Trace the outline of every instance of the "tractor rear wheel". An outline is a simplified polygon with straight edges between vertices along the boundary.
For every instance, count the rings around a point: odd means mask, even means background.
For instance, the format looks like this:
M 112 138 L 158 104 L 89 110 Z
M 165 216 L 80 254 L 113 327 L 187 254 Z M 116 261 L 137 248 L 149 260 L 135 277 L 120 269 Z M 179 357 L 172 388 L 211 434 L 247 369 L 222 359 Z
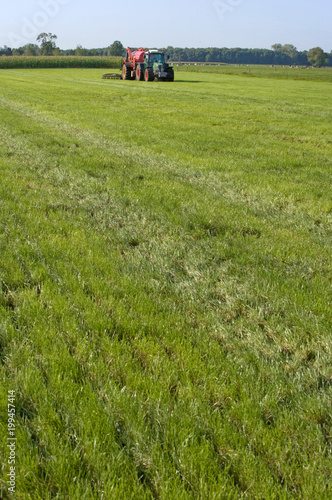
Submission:
M 146 82 L 151 81 L 155 80 L 154 79 L 154 76 L 152 68 L 146 68 L 144 74 L 144 79 Z
M 124 64 L 123 63 L 122 72 L 122 79 L 125 80 L 130 80 L 131 78 L 131 71 L 130 67 L 129 67 Z
M 167 71 L 167 75 L 166 80 L 169 81 L 174 82 L 174 72 L 173 68 L 168 68 Z
M 141 81 L 144 80 L 144 65 L 142 64 L 138 64 L 136 68 L 136 79 L 137 81 Z

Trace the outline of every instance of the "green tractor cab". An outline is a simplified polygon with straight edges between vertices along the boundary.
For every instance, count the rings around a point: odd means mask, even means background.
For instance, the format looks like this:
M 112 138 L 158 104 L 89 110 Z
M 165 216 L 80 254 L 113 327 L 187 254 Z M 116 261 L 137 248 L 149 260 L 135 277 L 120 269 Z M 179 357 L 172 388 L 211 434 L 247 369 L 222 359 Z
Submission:
M 169 56 L 163 51 L 154 50 L 150 50 L 145 53 L 144 58 L 144 77 L 145 81 L 153 81 L 155 78 L 162 81 L 174 81 L 174 71 L 172 67 L 168 64 Z

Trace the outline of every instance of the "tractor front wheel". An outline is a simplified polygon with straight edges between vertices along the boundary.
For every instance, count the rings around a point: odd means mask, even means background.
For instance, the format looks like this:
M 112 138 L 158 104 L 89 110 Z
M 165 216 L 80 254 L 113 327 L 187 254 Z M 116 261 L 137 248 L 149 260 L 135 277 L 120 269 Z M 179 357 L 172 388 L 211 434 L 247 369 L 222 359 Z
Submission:
M 152 81 L 154 80 L 154 76 L 152 68 L 146 68 L 144 74 L 144 80 L 147 82 Z

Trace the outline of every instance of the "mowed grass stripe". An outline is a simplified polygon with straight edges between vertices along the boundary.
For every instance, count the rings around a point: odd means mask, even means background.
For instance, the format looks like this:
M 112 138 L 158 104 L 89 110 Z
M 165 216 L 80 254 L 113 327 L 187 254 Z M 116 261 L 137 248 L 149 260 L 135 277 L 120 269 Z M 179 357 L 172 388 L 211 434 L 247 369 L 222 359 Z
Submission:
M 210 99 L 199 100 L 199 98 L 210 82 L 204 82 L 197 91 L 190 89 L 196 99 L 175 100 L 172 106 L 163 109 L 162 117 L 173 129 L 164 134 L 162 123 L 148 131 L 152 134 L 148 144 L 160 157 L 167 149 L 167 140 L 177 137 L 182 143 L 181 151 L 173 151 L 165 158 L 189 158 L 186 167 L 199 162 L 199 168 L 224 170 L 225 175 L 226 166 L 235 162 L 246 162 L 240 174 L 246 179 L 247 171 L 260 176 L 260 185 L 264 179 L 267 169 L 267 181 L 263 187 L 268 189 L 272 175 L 274 181 L 281 177 L 290 185 L 289 194 L 297 191 L 296 185 L 289 176 L 289 169 L 300 169 L 307 168 L 311 170 L 318 168 L 321 176 L 330 166 L 330 159 L 331 149 L 328 132 L 330 128 L 329 122 L 331 101 L 329 93 L 324 93 L 317 83 L 290 82 L 296 85 L 303 85 L 298 90 L 294 85 L 293 92 L 287 92 L 287 84 L 278 82 L 279 103 L 275 98 L 273 87 L 266 89 L 264 85 L 256 85 L 255 92 L 264 91 L 264 98 L 256 99 L 252 104 L 253 85 L 246 90 L 236 87 L 236 97 L 229 98 L 227 78 L 225 84 L 223 80 L 221 90 Z M 104 139 L 111 133 L 113 148 L 117 138 L 123 151 L 128 151 L 128 141 L 133 145 L 138 160 L 145 142 L 144 131 L 144 122 L 157 125 L 148 113 L 152 113 L 162 97 L 162 92 L 155 87 L 147 92 L 146 87 L 134 87 L 133 104 L 128 89 L 123 87 L 122 82 L 112 84 L 111 91 L 100 82 L 93 81 L 93 91 L 88 100 L 88 112 L 94 107 L 103 111 L 89 117 L 89 123 L 84 124 L 84 129 L 101 131 Z M 86 92 L 90 88 L 87 84 L 88 79 L 84 79 L 79 92 L 73 91 L 74 79 L 61 75 L 68 83 L 60 82 L 61 95 L 68 94 L 68 103 L 82 98 L 81 91 Z M 318 107 L 316 102 L 314 112 L 310 96 L 318 93 L 326 102 Z M 70 116 L 70 120 L 81 126 L 81 112 Z M 308 116 L 310 116 L 310 130 L 319 130 L 319 134 L 308 133 Z M 46 74 L 45 78 L 55 86 L 52 75 Z M 189 123 L 192 134 L 188 134 L 188 116 L 195 118 Z M 206 130 L 201 130 L 202 117 L 208 126 Z M 178 91 L 171 89 L 170 94 L 179 93 L 182 84 L 178 84 Z M 55 114 L 55 103 L 47 112 Z M 188 106 L 191 112 L 186 112 L 183 117 L 183 107 Z M 118 123 L 123 119 L 127 123 L 125 128 Z M 59 112 L 62 120 L 61 105 L 56 101 Z M 238 169 L 231 169 L 231 175 L 235 176 Z M 287 106 L 285 110 L 280 106 L 280 100 Z M 178 124 L 184 121 L 183 133 Z M 309 165 L 306 152 L 311 153 Z M 327 163 L 322 170 L 321 162 Z M 307 187 L 301 183 L 301 190 Z M 241 179 L 236 178 L 236 183 L 240 183 Z M 64 109 L 69 109 L 66 101 Z M 126 132 L 130 127 L 133 133 Z M 192 113 L 197 107 L 199 112 Z M 209 115 L 203 114 L 209 109 Z M 8 88 L 6 95 L 11 95 Z M 316 120 L 312 118 L 316 112 Z M 240 97 L 245 92 L 245 98 Z M 141 126 L 136 126 L 137 120 Z M 157 99 L 150 98 L 157 95 Z M 219 95 L 219 102 L 215 101 Z M 268 126 L 272 122 L 271 130 Z
M 133 136 L 135 147 L 128 149 L 126 142 L 118 139 L 107 140 L 105 135 L 98 133 L 94 130 L 88 130 L 80 128 L 44 112 L 38 112 L 34 108 L 11 103 L 6 100 L 2 103 L 16 109 L 28 117 L 53 127 L 59 128 L 63 131 L 99 148 L 110 150 L 116 154 L 131 155 L 132 150 L 136 160 L 141 162 L 145 166 L 150 165 L 154 171 L 156 167 L 164 171 L 167 167 L 173 171 L 175 176 L 184 178 L 185 182 L 202 183 L 205 188 L 207 183 L 212 188 L 227 189 L 231 176 L 236 182 L 236 188 L 239 193 L 241 185 L 245 185 L 246 175 L 260 175 L 260 186 L 264 182 L 256 200 L 261 196 L 265 197 L 269 195 L 269 202 L 279 203 L 280 194 L 273 189 L 271 180 L 276 181 L 284 178 L 283 186 L 279 181 L 279 191 L 282 186 L 281 196 L 289 194 L 288 200 L 281 202 L 285 205 L 302 204 L 304 198 L 296 195 L 300 181 L 301 195 L 305 189 L 307 195 L 314 194 L 312 187 L 314 180 L 314 172 L 320 173 L 317 179 L 318 188 L 323 185 L 328 186 L 330 178 L 330 158 L 320 151 L 320 157 L 313 161 L 312 157 L 309 164 L 304 149 L 307 144 L 291 145 L 292 157 L 283 153 L 277 158 L 273 155 L 276 144 L 275 132 L 269 142 L 262 139 L 260 145 L 256 138 L 253 145 L 250 140 L 240 152 L 236 149 L 227 150 L 222 144 L 215 142 L 219 149 L 214 151 L 213 144 L 207 143 L 202 151 L 196 151 L 194 161 L 199 162 L 199 167 L 205 166 L 204 170 L 193 167 L 188 161 L 177 158 L 176 161 L 160 152 L 154 157 L 142 147 L 142 143 L 136 144 L 137 139 Z M 241 178 L 235 177 L 237 173 L 229 169 L 229 162 L 234 163 L 234 158 L 242 163 L 244 168 L 241 172 Z M 304 169 L 310 169 L 310 180 L 307 184 L 301 182 L 301 175 Z M 230 196 L 237 196 L 234 182 L 231 186 Z M 327 204 L 325 212 L 329 210 L 331 206 L 329 198 L 323 197 Z M 249 137 L 258 132 L 258 129 L 249 129 Z M 239 137 L 244 137 L 245 127 L 239 132 Z M 291 137 L 284 136 L 280 140 L 292 141 Z M 259 134 L 265 134 L 265 129 L 260 128 Z M 194 175 L 190 177 L 186 176 L 191 170 Z M 293 172 L 292 179 L 289 174 L 291 168 Z M 315 144 L 321 149 L 324 144 Z M 191 148 L 195 153 L 195 142 Z M 329 156 L 331 147 L 326 150 Z M 313 152 L 310 145 L 308 153 Z M 251 149 L 256 149 L 253 156 Z M 217 157 L 217 164 L 212 160 Z M 294 175 L 294 168 L 299 175 Z M 269 182 L 263 181 L 265 176 Z M 251 190 L 255 187 L 251 185 Z
M 153 144 L 113 151 L 111 143 L 119 138 L 97 129 L 93 114 L 79 126 L 71 113 L 55 127 L 46 124 L 37 113 L 7 112 L 2 191 L 2 284 L 3 374 L 14 380 L 20 397 L 23 474 L 19 476 L 21 491 L 36 491 L 41 499 L 53 496 L 99 498 L 103 490 L 120 496 L 175 498 L 237 496 L 288 498 L 301 494 L 325 495 L 328 458 L 330 326 L 326 297 L 320 292 L 329 286 L 328 206 L 319 223 L 315 217 L 320 199 L 305 197 L 304 205 L 311 208 L 311 215 L 291 201 L 270 178 L 270 201 L 276 193 L 284 205 L 257 200 L 257 186 L 251 184 L 235 148 L 232 165 L 225 174 L 226 159 L 206 169 L 208 160 L 203 152 L 189 163 L 178 144 L 174 160 L 162 152 L 155 156 Z M 155 139 L 157 121 L 146 128 Z M 249 195 L 238 182 L 244 174 Z M 323 207 L 327 202 L 326 189 L 322 186 Z M 303 475 L 299 472 L 299 463 L 310 471 Z M 321 155 L 315 150 L 309 161 Z M 140 125 L 139 117 L 129 127 Z M 213 190 L 213 172 L 217 183 Z
M 213 217 L 215 210 L 216 201 L 215 197 L 209 200 L 212 204 L 212 210 L 210 210 L 207 214 L 205 222 L 203 221 L 202 220 L 202 225 L 206 224 L 208 228 L 208 222 L 211 217 Z M 238 231 L 244 233 L 250 234 L 250 231 L 254 236 L 256 230 L 256 235 L 260 234 L 259 229 L 256 229 L 248 227 L 243 227 L 245 228 L 238 228 Z M 197 200 L 198 196 L 202 196 L 202 193 L 197 193 L 197 189 L 193 195 L 189 203 L 191 207 L 197 205 Z M 197 211 L 195 210 L 193 214 L 192 211 L 188 214 L 188 219 L 193 220 L 196 214 L 196 218 L 197 216 Z M 157 200 L 155 200 L 155 206 L 156 204 L 157 206 L 160 201 L 159 195 L 160 197 L 161 193 L 159 192 L 163 190 L 160 187 Z M 226 221 L 223 228 L 221 226 L 221 231 L 227 232 L 228 229 Z M 85 144 L 88 139 L 88 134 L 84 134 L 84 138 Z M 135 189 L 138 189 L 138 186 L 143 183 L 139 182 L 134 184 L 135 185 Z M 105 145 L 103 149 L 111 147 L 110 143 Z M 102 148 L 102 145 L 98 140 L 98 148 Z M 289 227 L 295 221 L 291 220 L 289 222 Z M 218 200 L 220 205 L 220 192 L 218 193 L 219 197 Z M 168 209 L 170 213 L 171 209 L 175 207 L 174 206 Z M 149 204 L 152 201 L 149 197 Z M 176 189 L 178 190 L 179 188 L 177 185 Z M 234 232 L 235 232 L 237 228 L 234 228 Z M 66 128 L 67 133 L 68 132 L 68 128 Z M 50 173 L 48 170 L 48 175 L 50 175 Z M 144 186 L 144 191 L 146 188 L 146 186 Z M 266 227 L 265 230 L 269 230 Z M 316 248 L 314 252 L 317 252 Z M 157 166 L 159 166 L 158 163 L 157 161 Z M 44 135 L 43 137 L 43 142 L 44 140 Z M 77 182 L 75 180 L 74 184 Z M 183 207 L 182 209 L 182 214 L 183 212 Z M 151 157 L 149 160 L 150 160 L 151 163 Z M 48 168 L 49 171 L 49 165 L 47 168 Z M 74 144 L 74 148 L 75 150 L 75 146 Z M 70 180 L 74 181 L 74 179 Z M 204 196 L 206 196 L 205 194 L 204 192 Z M 307 220 L 304 222 L 308 222 Z M 225 218 L 224 214 L 223 217 Z M 95 144 L 92 145 L 95 146 Z M 165 184 L 165 182 L 162 183 Z M 249 219 L 249 217 L 246 218 Z M 144 182 L 143 185 L 145 184 Z

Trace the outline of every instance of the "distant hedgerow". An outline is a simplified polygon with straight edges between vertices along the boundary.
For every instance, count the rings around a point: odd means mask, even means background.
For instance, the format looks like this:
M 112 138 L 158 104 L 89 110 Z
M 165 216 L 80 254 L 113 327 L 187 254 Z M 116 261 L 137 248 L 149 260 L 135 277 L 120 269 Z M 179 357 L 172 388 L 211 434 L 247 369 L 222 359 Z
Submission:
M 120 65 L 121 57 L 91 56 L 24 56 L 4 56 L 0 58 L 0 69 L 31 68 L 118 68 Z

